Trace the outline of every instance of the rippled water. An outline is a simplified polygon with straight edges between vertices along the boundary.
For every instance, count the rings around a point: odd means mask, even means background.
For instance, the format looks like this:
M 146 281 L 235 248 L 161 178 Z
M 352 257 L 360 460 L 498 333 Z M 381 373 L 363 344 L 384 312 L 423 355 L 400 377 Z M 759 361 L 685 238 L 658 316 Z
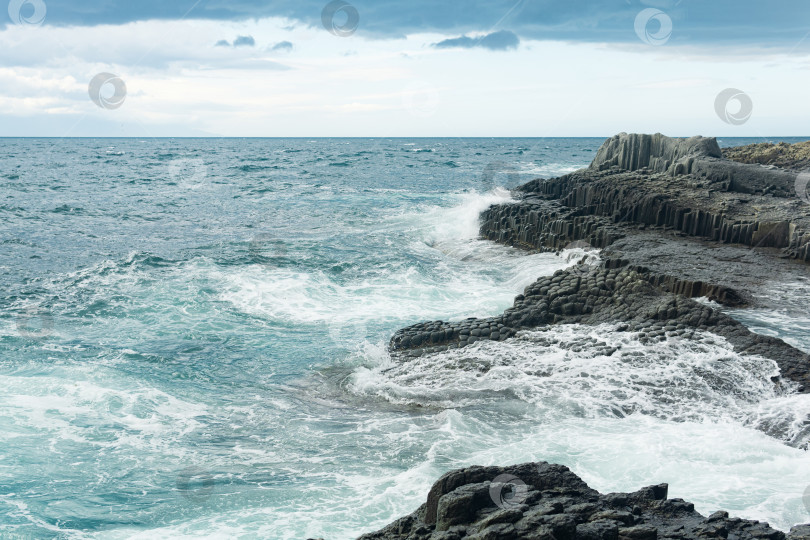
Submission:
M 775 394 L 768 381 L 776 366 L 765 359 L 739 358 L 722 339 L 706 334 L 691 342 L 673 340 L 647 348 L 614 327 L 561 326 L 399 364 L 389 359 L 384 346 L 395 329 L 420 321 L 497 315 L 533 280 L 572 263 L 564 256 L 528 254 L 477 239 L 477 216 L 489 204 L 510 200 L 506 188 L 539 176 L 554 176 L 588 164 L 603 139 L 317 139 L 271 140 L 0 139 L 0 219 L 3 247 L 0 258 L 0 537 L 45 538 L 352 538 L 416 509 L 439 474 L 462 465 L 545 460 L 564 463 L 599 490 L 632 490 L 651 483 L 670 482 L 670 495 L 690 499 L 705 513 L 721 508 L 783 528 L 810 518 L 800 498 L 810 479 L 808 453 L 780 442 L 800 437 L 810 404 L 806 396 Z M 810 351 L 807 286 L 774 282 L 771 286 L 787 299 L 783 312 L 734 312 L 749 325 Z

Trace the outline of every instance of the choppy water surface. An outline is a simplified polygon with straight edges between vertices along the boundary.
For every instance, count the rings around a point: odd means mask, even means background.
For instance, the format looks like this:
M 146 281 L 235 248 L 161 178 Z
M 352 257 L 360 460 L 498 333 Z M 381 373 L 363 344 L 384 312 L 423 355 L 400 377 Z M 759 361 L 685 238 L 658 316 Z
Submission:
M 101 140 L 0 139 L 0 287 L 0 537 L 43 538 L 352 538 L 416 509 L 439 474 L 458 466 L 544 460 L 566 464 L 599 490 L 632 490 L 651 483 L 670 482 L 670 495 L 692 500 L 703 513 L 722 508 L 784 528 L 810 519 L 800 497 L 810 481 L 808 453 L 779 441 L 805 441 L 803 420 L 810 411 L 808 397 L 774 392 L 768 380 L 777 370 L 773 362 L 737 356 L 725 341 L 708 333 L 691 342 L 673 340 L 649 347 L 613 327 L 562 326 L 401 363 L 392 362 L 384 347 L 394 330 L 417 321 L 498 315 L 532 280 L 570 264 L 565 256 L 527 254 L 477 239 L 477 215 L 490 204 L 510 200 L 507 188 L 538 176 L 551 177 L 589 164 L 602 139 Z M 767 285 L 786 298 L 784 311 L 734 313 L 754 328 L 810 351 L 807 286 L 775 282 Z

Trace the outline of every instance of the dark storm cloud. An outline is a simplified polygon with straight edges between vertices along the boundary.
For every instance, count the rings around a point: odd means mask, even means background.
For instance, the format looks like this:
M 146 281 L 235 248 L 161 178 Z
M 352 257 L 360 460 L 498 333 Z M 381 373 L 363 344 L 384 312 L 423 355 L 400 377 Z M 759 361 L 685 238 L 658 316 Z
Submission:
M 437 32 L 462 36 L 474 32 L 492 34 L 507 27 L 522 38 L 570 40 L 575 41 L 637 42 L 633 26 L 636 15 L 643 9 L 653 7 L 664 11 L 673 21 L 672 44 L 737 44 L 741 46 L 793 46 L 800 43 L 810 27 L 810 3 L 805 0 L 781 0 L 777 2 L 745 0 L 581 0 L 570 2 L 554 0 L 449 0 L 442 2 L 431 0 L 350 0 L 360 15 L 359 35 L 375 38 L 397 37 L 417 32 Z M 160 0 L 86 2 L 82 0 L 47 0 L 46 25 L 81 25 L 118 24 L 141 20 L 193 18 L 234 21 L 279 16 L 315 26 L 321 26 L 321 13 L 326 3 L 322 0 L 200 0 L 179 0 L 171 2 Z M 810 40 L 805 39 L 801 44 L 805 48 Z
M 465 48 L 469 49 L 478 47 L 493 50 L 505 50 L 517 48 L 520 42 L 519 36 L 510 31 L 503 30 L 498 32 L 491 33 L 479 38 L 475 38 L 464 36 L 444 40 L 432 45 L 437 48 Z

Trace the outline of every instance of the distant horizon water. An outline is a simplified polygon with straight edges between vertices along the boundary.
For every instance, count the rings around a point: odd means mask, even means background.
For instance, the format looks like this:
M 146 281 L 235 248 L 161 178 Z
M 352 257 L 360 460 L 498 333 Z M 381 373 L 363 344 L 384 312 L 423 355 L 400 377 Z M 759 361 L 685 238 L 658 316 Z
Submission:
M 135 139 L 146 140 L 197 139 L 201 140 L 210 139 L 239 139 L 282 140 L 329 139 L 344 140 L 391 139 L 412 139 L 416 140 L 425 139 L 460 139 L 479 140 L 497 139 L 510 140 L 523 139 L 527 140 L 540 139 L 606 139 L 612 137 L 616 134 L 602 136 L 590 135 L 574 136 L 533 136 L 525 137 L 503 136 L 357 136 L 344 137 L 326 136 L 185 136 L 125 136 L 18 136 L 10 135 L 0 136 L 0 139 L 81 139 L 89 140 L 98 139 L 113 139 L 130 140 Z M 697 136 L 742 140 L 772 139 L 778 142 L 796 142 L 810 139 L 810 135 L 798 136 L 769 135 L 765 136 L 757 135 L 746 136 L 736 135 L 677 135 L 664 133 L 664 135 L 675 138 L 686 138 Z

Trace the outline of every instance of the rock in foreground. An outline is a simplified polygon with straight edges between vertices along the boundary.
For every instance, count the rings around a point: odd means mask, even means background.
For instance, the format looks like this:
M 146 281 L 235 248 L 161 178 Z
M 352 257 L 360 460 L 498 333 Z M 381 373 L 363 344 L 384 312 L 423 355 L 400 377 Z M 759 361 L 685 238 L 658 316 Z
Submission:
M 432 487 L 424 504 L 412 514 L 400 519 L 379 531 L 362 536 L 361 540 L 505 540 L 509 539 L 556 540 L 654 540 L 666 538 L 683 540 L 715 538 L 734 539 L 802 540 L 810 539 L 810 525 L 795 526 L 788 535 L 772 528 L 766 523 L 729 517 L 727 512 L 717 512 L 706 518 L 694 510 L 694 505 L 679 499 L 667 499 L 667 484 L 650 486 L 629 494 L 620 493 L 602 494 L 592 489 L 565 466 L 540 462 L 504 467 L 470 467 L 445 474 Z

